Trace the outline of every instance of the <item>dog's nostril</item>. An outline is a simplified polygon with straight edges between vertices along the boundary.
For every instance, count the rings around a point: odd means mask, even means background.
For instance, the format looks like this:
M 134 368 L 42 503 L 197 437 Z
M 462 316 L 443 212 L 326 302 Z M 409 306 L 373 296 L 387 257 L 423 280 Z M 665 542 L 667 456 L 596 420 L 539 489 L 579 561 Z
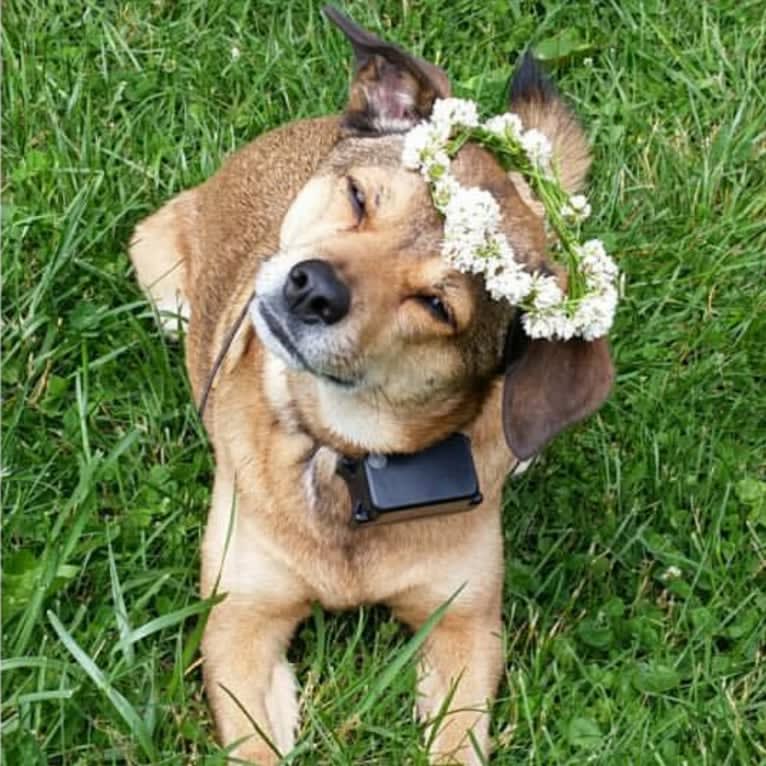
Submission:
M 300 289 L 305 287 L 308 282 L 308 276 L 301 270 L 295 267 L 290 273 L 289 277 L 295 286 Z
M 325 321 L 332 318 L 332 310 L 327 300 L 323 296 L 319 296 L 310 300 L 310 308 L 312 312 L 321 317 Z
M 335 270 L 328 262 L 317 259 L 309 259 L 293 266 L 284 284 L 283 293 L 288 308 L 291 314 L 306 324 L 314 324 L 321 323 L 329 325 L 339 321 L 348 314 L 351 301 L 349 288 L 339 277 Z

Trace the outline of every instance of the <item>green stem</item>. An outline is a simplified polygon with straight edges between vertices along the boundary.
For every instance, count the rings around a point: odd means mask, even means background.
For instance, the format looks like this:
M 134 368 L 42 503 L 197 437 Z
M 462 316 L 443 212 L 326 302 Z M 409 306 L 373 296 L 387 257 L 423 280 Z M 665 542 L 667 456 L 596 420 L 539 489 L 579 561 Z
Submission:
M 484 129 L 479 128 L 461 133 L 459 147 L 471 139 L 491 150 L 506 171 L 514 170 L 522 174 L 528 181 L 533 191 L 543 205 L 549 223 L 557 235 L 565 258 L 565 265 L 569 274 L 568 293 L 570 299 L 575 301 L 580 299 L 585 293 L 585 283 L 579 267 L 579 262 L 575 249 L 579 244 L 578 238 L 563 218 L 560 211 L 570 198 L 561 186 L 557 176 L 551 178 L 543 175 L 529 160 L 523 148 Z

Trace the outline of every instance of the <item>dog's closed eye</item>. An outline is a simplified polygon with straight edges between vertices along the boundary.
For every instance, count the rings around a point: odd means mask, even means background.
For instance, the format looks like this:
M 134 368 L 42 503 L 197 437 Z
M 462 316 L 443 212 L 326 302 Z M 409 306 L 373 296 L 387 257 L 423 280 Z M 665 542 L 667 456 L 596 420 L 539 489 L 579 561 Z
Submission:
M 449 306 L 443 299 L 436 295 L 430 294 L 421 294 L 414 297 L 418 302 L 426 308 L 435 319 L 448 325 L 454 329 L 456 328 L 456 322 Z
M 366 212 L 366 196 L 364 191 L 356 179 L 351 176 L 347 176 L 347 186 L 348 196 L 358 224 L 363 220 Z

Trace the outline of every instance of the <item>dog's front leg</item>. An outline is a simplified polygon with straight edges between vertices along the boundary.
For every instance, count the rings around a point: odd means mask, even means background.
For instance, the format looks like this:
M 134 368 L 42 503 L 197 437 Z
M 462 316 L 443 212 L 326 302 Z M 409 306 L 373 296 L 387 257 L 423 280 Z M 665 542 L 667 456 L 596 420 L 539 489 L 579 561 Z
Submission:
M 419 717 L 429 724 L 426 730 L 430 759 L 433 764 L 454 763 L 477 766 L 487 758 L 489 749 L 489 708 L 494 697 L 502 668 L 501 622 L 500 613 L 500 585 L 489 601 L 471 607 L 461 603 L 460 597 L 431 632 L 424 646 L 418 670 L 417 711 Z M 407 599 L 392 605 L 397 616 L 415 629 L 425 621 L 433 609 L 423 610 L 426 604 L 436 609 L 438 601 L 425 598 L 416 591 L 408 594 Z
M 297 576 L 262 545 L 266 534 L 259 524 L 260 517 L 246 501 L 236 495 L 235 483 L 219 464 L 214 485 L 213 499 L 202 549 L 201 593 L 207 598 L 214 593 L 225 594 L 225 598 L 213 608 L 209 616 L 202 642 L 203 670 L 206 693 L 214 716 L 219 742 L 228 747 L 239 741 L 232 754 L 238 758 L 261 765 L 278 763 L 276 751 L 285 754 L 293 748 L 298 721 L 298 710 L 294 677 L 285 657 L 285 651 L 296 626 L 310 611 L 310 596 Z
M 286 647 L 298 621 L 305 615 L 301 612 L 270 609 L 241 596 L 231 595 L 213 609 L 207 624 L 202 646 L 204 659 L 203 669 L 206 691 L 215 719 L 220 741 L 225 747 L 241 741 L 231 755 L 264 766 L 279 763 L 278 753 L 284 755 L 292 749 L 298 721 L 298 710 L 294 677 L 284 655 Z

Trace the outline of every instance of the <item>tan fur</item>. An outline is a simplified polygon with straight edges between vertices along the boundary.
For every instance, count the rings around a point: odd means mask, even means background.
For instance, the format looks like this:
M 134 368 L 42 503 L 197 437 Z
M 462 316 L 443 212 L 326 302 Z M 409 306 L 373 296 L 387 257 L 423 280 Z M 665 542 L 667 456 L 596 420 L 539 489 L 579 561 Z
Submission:
M 175 337 L 180 322 L 188 321 L 190 309 L 186 296 L 187 288 L 187 264 L 189 257 L 189 243 L 184 234 L 193 228 L 194 213 L 193 208 L 193 194 L 185 191 L 137 226 L 131 244 L 131 255 L 141 286 L 149 300 L 157 310 L 161 325 L 168 334 Z
M 431 632 L 420 662 L 417 712 L 427 721 L 454 695 L 431 750 L 432 762 L 481 763 L 467 736 L 472 732 L 484 757 L 488 750 L 488 710 L 502 670 L 500 609 L 503 571 L 500 505 L 503 480 L 516 461 L 504 445 L 501 419 L 502 379 L 496 369 L 511 309 L 489 301 L 479 283 L 447 269 L 437 254 L 441 224 L 422 181 L 398 168 L 399 138 L 357 139 L 343 135 L 336 117 L 296 122 L 260 137 L 231 158 L 213 178 L 176 198 L 138 227 L 131 254 L 141 284 L 159 308 L 177 296 L 192 309 L 186 341 L 187 364 L 195 397 L 199 400 L 218 349 L 258 280 L 262 290 L 277 289 L 289 266 L 309 256 L 329 261 L 354 291 L 351 315 L 329 333 L 335 344 L 326 359 L 334 374 L 365 375 L 362 385 L 344 389 L 314 374 L 289 367 L 274 350 L 274 342 L 246 322 L 236 337 L 210 398 L 204 419 L 217 457 L 213 499 L 203 546 L 201 591 L 229 594 L 212 610 L 203 641 L 205 685 L 223 744 L 244 738 L 234 755 L 261 764 L 272 764 L 293 747 L 297 719 L 294 680 L 284 656 L 291 634 L 316 600 L 331 610 L 382 602 L 414 630 L 442 603 L 463 588 L 443 620 Z M 334 470 L 339 454 L 358 455 L 370 451 L 415 452 L 456 430 L 470 435 L 484 502 L 471 512 L 376 527 L 351 527 L 348 491 Z M 463 182 L 489 188 L 502 204 L 505 229 L 521 259 L 539 265 L 546 241 L 542 224 L 489 154 L 468 145 L 454 165 Z M 425 290 L 442 293 L 454 312 L 453 329 L 434 319 L 415 297 Z M 574 184 L 581 173 L 579 147 L 565 127 L 560 134 L 544 113 L 535 117 L 561 137 L 560 151 L 575 151 L 574 167 L 562 156 L 567 179 Z M 370 211 L 358 222 L 348 200 L 347 175 L 364 184 Z M 230 697 L 234 696 L 272 741 L 269 746 Z
M 553 146 L 554 164 L 557 168 L 562 185 L 570 194 L 579 190 L 582 186 L 591 163 L 590 151 L 583 131 L 576 118 L 563 102 L 556 100 L 544 102 L 537 98 L 511 105 L 520 116 L 525 129 L 537 128 L 548 137 Z

